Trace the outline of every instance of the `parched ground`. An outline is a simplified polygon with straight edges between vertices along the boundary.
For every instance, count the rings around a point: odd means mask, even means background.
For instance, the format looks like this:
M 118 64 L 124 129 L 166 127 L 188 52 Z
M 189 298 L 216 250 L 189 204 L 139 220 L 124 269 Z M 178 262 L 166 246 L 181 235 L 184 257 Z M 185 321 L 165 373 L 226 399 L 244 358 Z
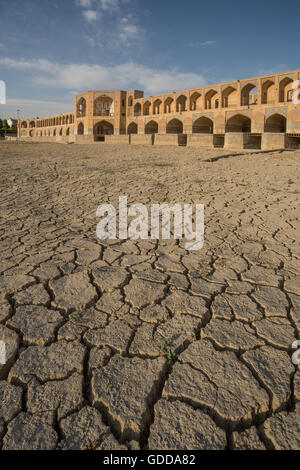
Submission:
M 201 149 L 119 146 L 0 143 L 1 178 L 0 271 L 0 339 L 7 344 L 7 363 L 0 366 L 0 448 L 7 449 L 292 449 L 300 449 L 300 371 L 292 362 L 292 343 L 300 337 L 299 152 L 245 153 Z M 205 203 L 205 247 L 199 252 L 186 252 L 183 242 L 129 241 L 105 243 L 96 239 L 96 209 L 99 204 L 109 201 L 117 206 L 119 195 L 128 195 L 129 203 Z

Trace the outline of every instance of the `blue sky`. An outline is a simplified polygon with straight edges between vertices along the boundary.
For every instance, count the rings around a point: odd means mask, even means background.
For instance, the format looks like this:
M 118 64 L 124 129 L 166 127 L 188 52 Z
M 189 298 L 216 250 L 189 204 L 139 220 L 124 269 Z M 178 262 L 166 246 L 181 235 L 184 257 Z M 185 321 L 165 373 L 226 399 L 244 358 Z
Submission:
M 287 2 L 272 0 L 232 1 L 166 0 L 15 0 L 0 0 L 0 80 L 5 80 L 7 87 L 7 105 L 0 105 L 0 117 L 16 116 L 16 109 L 21 109 L 21 118 L 47 115 L 73 110 L 73 94 L 90 89 L 142 89 L 148 95 L 270 73 L 300 68 L 300 35 L 299 30 L 300 0 Z

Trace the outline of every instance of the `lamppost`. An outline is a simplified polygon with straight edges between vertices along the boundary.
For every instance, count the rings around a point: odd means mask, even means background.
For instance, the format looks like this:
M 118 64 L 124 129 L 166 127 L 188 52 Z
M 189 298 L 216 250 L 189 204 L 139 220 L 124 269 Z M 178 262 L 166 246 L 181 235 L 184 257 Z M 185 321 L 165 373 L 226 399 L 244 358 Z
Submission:
M 20 122 L 19 124 L 20 118 L 20 109 L 17 109 L 17 122 L 18 120 L 17 127 L 17 139 L 20 140 L 20 128 L 19 126 Z

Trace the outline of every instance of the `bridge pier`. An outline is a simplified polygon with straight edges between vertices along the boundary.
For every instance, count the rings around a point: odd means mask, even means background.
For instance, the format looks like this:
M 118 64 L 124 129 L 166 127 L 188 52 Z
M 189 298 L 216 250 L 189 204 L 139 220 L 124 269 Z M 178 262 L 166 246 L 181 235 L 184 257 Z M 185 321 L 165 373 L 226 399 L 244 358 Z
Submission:
M 246 145 L 247 141 L 247 134 L 242 132 L 227 132 L 229 133 L 225 133 L 224 146 L 225 149 L 244 149 Z
M 286 148 L 286 137 L 285 133 L 275 133 L 267 132 L 262 134 L 262 143 L 261 148 L 262 150 L 266 150 L 281 149 Z
M 201 147 L 214 148 L 214 135 L 209 133 L 198 133 L 196 134 L 189 134 L 187 137 L 187 146 L 190 147 Z

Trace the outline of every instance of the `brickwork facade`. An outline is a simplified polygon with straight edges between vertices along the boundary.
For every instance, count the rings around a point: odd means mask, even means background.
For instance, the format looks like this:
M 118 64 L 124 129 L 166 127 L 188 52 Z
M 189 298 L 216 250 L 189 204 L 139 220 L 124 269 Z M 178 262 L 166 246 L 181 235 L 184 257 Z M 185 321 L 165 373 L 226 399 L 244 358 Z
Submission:
M 115 143 L 156 143 L 160 145 L 184 145 L 237 148 L 260 148 L 262 139 L 265 143 L 272 140 L 271 133 L 275 140 L 294 146 L 300 146 L 300 105 L 293 100 L 293 84 L 300 80 L 300 69 L 290 72 L 280 73 L 195 88 L 145 97 L 143 92 L 138 90 L 124 91 L 87 91 L 74 96 L 74 112 L 39 119 L 23 120 L 18 121 L 18 134 L 20 139 L 29 140 L 86 143 L 98 142 Z M 284 139 L 275 138 L 275 134 L 284 134 Z M 261 139 L 264 133 L 270 134 L 267 138 Z M 119 136 L 129 136 L 128 139 Z M 133 135 L 144 136 L 138 138 Z

